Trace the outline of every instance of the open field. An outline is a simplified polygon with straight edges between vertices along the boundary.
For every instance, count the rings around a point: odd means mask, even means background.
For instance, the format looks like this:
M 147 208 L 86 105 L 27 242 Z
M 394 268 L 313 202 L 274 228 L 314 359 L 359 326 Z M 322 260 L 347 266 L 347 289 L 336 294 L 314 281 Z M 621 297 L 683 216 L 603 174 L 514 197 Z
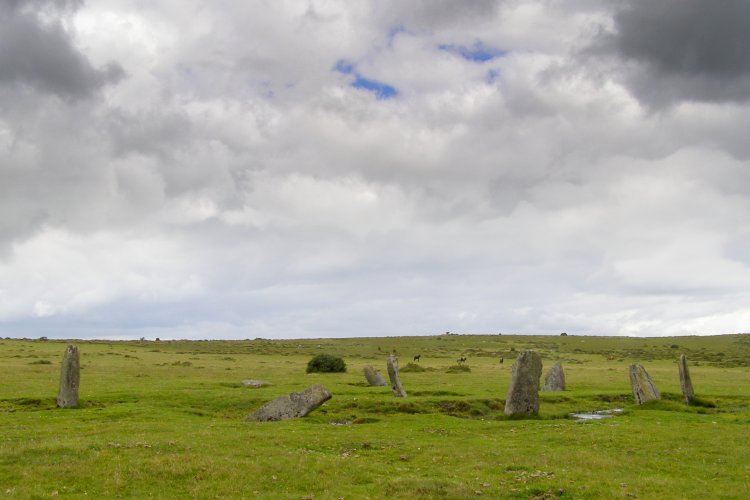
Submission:
M 641 338 L 442 335 L 422 337 L 289 340 L 129 342 L 75 341 L 81 350 L 81 409 L 63 410 L 54 408 L 65 341 L 0 340 L 0 497 L 19 498 L 79 497 L 344 498 L 462 498 L 480 495 L 499 498 L 750 498 L 750 335 L 703 337 Z M 562 360 L 569 390 L 561 393 L 542 393 L 539 419 L 509 420 L 502 415 L 514 356 L 525 348 L 542 353 L 546 370 L 557 360 Z M 315 384 L 324 383 L 334 398 L 304 419 L 272 423 L 250 423 L 242 420 L 253 410 L 274 397 Z M 423 370 L 401 372 L 408 399 L 394 399 L 388 387 L 367 387 L 361 369 L 370 363 L 385 373 L 385 356 L 395 349 L 402 369 L 419 353 Z M 639 408 L 633 404 L 626 368 L 635 361 L 645 365 L 665 399 Z M 305 374 L 306 363 L 317 353 L 339 354 L 348 362 L 347 374 Z M 688 407 L 682 403 L 676 362 L 681 352 L 687 354 L 695 391 L 705 405 Z M 569 412 L 621 408 L 625 411 L 614 418 L 583 422 L 568 419 Z M 257 390 L 241 386 L 241 379 L 268 380 L 272 385 Z M 469 372 L 448 372 L 461 355 L 468 357 Z

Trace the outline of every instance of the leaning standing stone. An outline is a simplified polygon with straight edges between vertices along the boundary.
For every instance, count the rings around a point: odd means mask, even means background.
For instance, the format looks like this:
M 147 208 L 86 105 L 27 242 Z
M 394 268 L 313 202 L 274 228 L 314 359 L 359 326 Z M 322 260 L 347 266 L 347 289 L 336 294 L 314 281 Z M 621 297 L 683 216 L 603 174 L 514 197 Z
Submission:
M 260 408 L 246 418 L 249 421 L 275 421 L 303 417 L 318 407 L 331 398 L 331 394 L 320 384 L 316 384 L 301 392 L 294 392 L 271 401 Z
M 634 364 L 629 366 L 629 373 L 632 390 L 636 404 L 640 405 L 648 401 L 661 399 L 660 393 L 654 384 L 651 378 L 643 366 L 638 364 Z
M 370 386 L 386 386 L 387 384 L 380 372 L 371 366 L 365 366 L 363 370 L 366 378 Z
M 542 361 L 540 355 L 532 351 L 523 351 L 517 358 L 512 367 L 512 380 L 507 395 L 504 413 L 508 416 L 517 416 L 537 414 L 539 409 L 539 382 L 542 370 Z
M 679 374 L 682 391 L 684 400 L 686 404 L 690 404 L 690 403 L 694 398 L 694 392 L 688 368 L 688 366 L 686 357 L 683 353 L 680 357 L 678 365 L 679 365 Z
M 60 383 L 59 392 L 57 398 L 57 406 L 61 408 L 72 408 L 78 406 L 79 399 L 78 395 L 80 379 L 80 355 L 78 347 L 73 345 L 68 345 L 63 358 L 61 369 Z
M 566 387 L 564 372 L 560 361 L 557 361 L 545 376 L 543 390 L 546 391 L 564 391 Z
M 399 370 L 397 360 L 395 356 L 392 355 L 388 357 L 387 364 L 387 369 L 389 376 L 392 391 L 395 397 L 407 397 L 407 394 L 401 383 L 399 375 Z

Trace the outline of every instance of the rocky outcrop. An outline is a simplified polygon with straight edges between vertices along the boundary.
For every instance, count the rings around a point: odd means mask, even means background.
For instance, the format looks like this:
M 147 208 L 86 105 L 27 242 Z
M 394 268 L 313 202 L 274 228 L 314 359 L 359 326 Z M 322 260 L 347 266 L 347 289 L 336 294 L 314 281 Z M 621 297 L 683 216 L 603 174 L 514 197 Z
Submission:
M 304 417 L 305 416 L 331 398 L 331 394 L 320 384 L 316 384 L 301 392 L 294 392 L 271 401 L 260 408 L 246 418 L 249 421 L 276 421 L 294 418 Z
M 521 416 L 538 414 L 539 409 L 539 385 L 542 369 L 542 361 L 540 355 L 532 351 L 523 351 L 517 358 L 512 367 L 512 380 L 507 394 L 504 413 L 508 416 Z

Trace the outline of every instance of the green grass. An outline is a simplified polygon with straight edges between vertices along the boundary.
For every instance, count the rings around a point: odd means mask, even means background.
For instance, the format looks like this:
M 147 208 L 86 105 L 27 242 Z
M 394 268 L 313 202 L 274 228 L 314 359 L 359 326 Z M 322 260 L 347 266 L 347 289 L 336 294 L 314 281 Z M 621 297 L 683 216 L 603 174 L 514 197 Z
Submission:
M 54 408 L 64 341 L 0 340 L 0 495 L 12 498 L 72 497 L 351 498 L 467 498 L 479 495 L 496 498 L 748 498 L 750 488 L 750 335 L 671 338 L 454 336 L 354 339 L 138 342 L 74 342 L 81 348 L 81 408 L 64 410 Z M 542 392 L 539 417 L 515 421 L 502 416 L 514 356 L 528 347 L 542 354 L 546 371 L 557 359 L 563 362 L 568 390 L 560 393 Z M 323 383 L 334 397 L 304 419 L 270 423 L 245 423 L 244 417 L 272 398 L 316 384 Z M 421 353 L 420 370 L 402 370 L 401 379 L 410 397 L 394 399 L 388 387 L 367 387 L 361 369 L 370 364 L 385 372 L 386 356 L 395 350 L 403 363 Z M 665 397 L 662 401 L 634 406 L 626 370 L 633 361 L 644 365 Z M 347 373 L 304 373 L 310 358 L 323 352 L 341 356 L 347 362 Z M 698 399 L 689 406 L 682 403 L 676 361 L 685 352 Z M 568 413 L 623 408 L 623 414 L 601 421 L 579 422 L 567 418 Z M 256 389 L 241 386 L 241 379 L 264 379 L 272 385 Z M 466 356 L 468 371 L 455 371 L 455 359 Z

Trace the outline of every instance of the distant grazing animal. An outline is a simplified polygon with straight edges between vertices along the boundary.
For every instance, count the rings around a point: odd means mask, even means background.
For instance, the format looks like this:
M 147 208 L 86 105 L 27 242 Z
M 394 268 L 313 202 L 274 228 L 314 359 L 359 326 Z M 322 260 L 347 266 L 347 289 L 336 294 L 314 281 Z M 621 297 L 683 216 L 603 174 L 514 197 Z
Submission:
M 413 361 L 418 362 L 419 362 L 421 358 L 421 354 L 417 355 L 415 355 L 413 359 Z
M 466 362 L 467 358 L 466 358 L 462 356 L 456 360 L 459 365 L 460 365 Z
M 499 362 L 501 364 L 503 364 L 504 360 L 504 358 L 502 357 L 500 357 Z

